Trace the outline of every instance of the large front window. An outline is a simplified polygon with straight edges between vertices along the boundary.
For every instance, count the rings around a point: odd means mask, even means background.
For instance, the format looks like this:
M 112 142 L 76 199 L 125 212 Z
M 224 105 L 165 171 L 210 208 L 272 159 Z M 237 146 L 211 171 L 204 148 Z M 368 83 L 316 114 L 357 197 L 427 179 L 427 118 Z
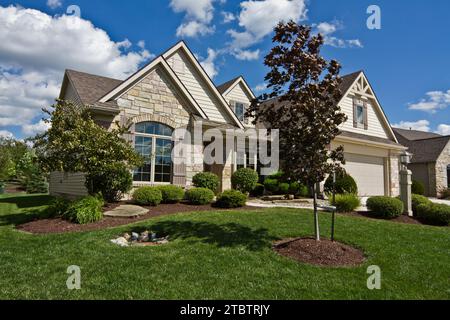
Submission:
M 163 124 L 154 122 L 144 122 L 136 124 L 135 133 L 135 149 L 144 159 L 144 165 L 136 170 L 134 173 L 134 181 L 139 182 L 162 183 L 171 183 L 172 162 L 171 158 L 172 148 L 172 137 L 173 129 Z

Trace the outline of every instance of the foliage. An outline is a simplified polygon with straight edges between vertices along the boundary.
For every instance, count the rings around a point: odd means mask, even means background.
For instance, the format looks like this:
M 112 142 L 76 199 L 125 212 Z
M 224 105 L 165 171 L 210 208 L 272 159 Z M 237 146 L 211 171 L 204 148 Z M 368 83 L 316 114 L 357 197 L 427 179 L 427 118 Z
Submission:
M 17 164 L 22 157 L 25 152 L 27 152 L 28 148 L 24 142 L 9 138 L 0 137 L 0 181 L 7 181 L 11 179 L 15 178 L 16 172 L 16 168 Z
M 349 194 L 336 194 L 335 198 L 335 202 L 333 202 L 331 198 L 330 200 L 330 204 L 337 207 L 336 208 L 337 212 L 345 213 L 350 212 L 352 212 L 360 206 L 361 204 L 359 197 L 354 194 L 347 193 Z
M 163 185 L 165 186 L 160 186 L 159 189 L 161 191 L 162 197 L 162 203 L 179 203 L 184 198 L 185 192 L 181 187 L 173 185 Z
M 416 180 L 413 180 L 412 183 L 411 190 L 413 194 L 422 195 L 426 194 L 425 193 L 425 188 L 424 184 L 420 181 Z
M 71 204 L 66 212 L 62 217 L 74 223 L 81 224 L 85 224 L 97 222 L 103 218 L 102 208 L 104 204 L 103 200 L 98 197 L 88 196 L 76 201 Z
M 222 193 L 218 195 L 217 199 L 216 206 L 223 208 L 236 208 L 245 206 L 247 199 L 247 195 L 237 190 L 227 190 Z
M 289 183 L 280 183 L 278 187 L 279 191 L 279 193 L 284 194 L 288 194 L 289 192 L 290 187 Z
M 300 197 L 307 197 L 309 196 L 309 192 L 308 187 L 298 182 L 292 182 L 289 187 L 289 193 Z
M 129 168 L 123 163 L 117 163 L 113 164 L 106 164 L 93 171 L 86 175 L 86 186 L 88 190 L 92 190 L 93 195 L 100 193 L 106 202 L 113 202 L 120 201 L 126 193 L 128 193 L 132 188 L 133 179 Z
M 343 194 L 347 193 L 354 194 L 358 194 L 358 190 L 357 185 L 354 179 L 348 174 L 343 170 L 339 170 L 336 174 L 336 182 L 335 186 L 336 194 Z M 331 194 L 333 193 L 333 173 L 325 180 L 324 190 L 326 193 Z
M 279 192 L 279 185 L 278 180 L 269 178 L 266 178 L 264 182 L 264 186 L 267 191 L 273 194 L 275 194 Z
M 34 138 L 36 152 L 41 167 L 47 172 L 57 171 L 70 172 L 82 172 L 92 177 L 101 173 L 110 172 L 110 168 L 124 166 L 130 171 L 141 164 L 142 160 L 128 141 L 124 139 L 123 135 L 128 134 L 129 126 L 124 127 L 116 123 L 118 128 L 107 130 L 95 123 L 88 108 L 75 105 L 71 102 L 58 100 L 52 111 L 44 110 L 51 118 L 46 122 L 51 122 L 52 126 L 47 132 Z M 90 194 L 95 194 L 94 185 L 90 184 L 88 188 Z
M 432 203 L 431 202 L 427 197 L 421 195 L 413 194 L 412 195 L 412 209 L 414 216 L 417 216 L 417 209 L 419 205 L 423 204 L 427 205 Z
M 246 194 L 250 193 L 256 186 L 258 182 L 259 178 L 257 172 L 252 169 L 248 168 L 242 168 L 238 170 L 232 175 L 231 181 L 234 188 L 239 191 Z
M 384 196 L 375 196 L 377 197 L 372 197 L 367 200 L 367 206 L 369 210 L 368 214 L 375 217 L 387 219 L 392 219 L 398 217 L 403 214 L 404 207 L 402 201 L 398 199 Z
M 47 209 L 48 215 L 50 217 L 60 217 L 64 216 L 69 209 L 72 203 L 70 200 L 62 197 L 57 197 L 52 201 Z
M 441 226 L 450 226 L 450 206 L 443 204 L 430 203 L 428 204 L 420 204 L 417 208 L 417 217 L 423 222 L 427 224 Z
M 196 205 L 204 205 L 212 203 L 212 202 L 214 198 L 214 193 L 211 189 L 207 188 L 193 188 L 186 191 L 186 198 L 189 202 L 190 203 Z
M 193 185 L 198 188 L 206 188 L 211 190 L 215 193 L 217 190 L 220 184 L 219 178 L 216 174 L 209 172 L 200 172 L 202 173 L 197 173 L 193 178 Z
M 27 193 L 32 194 L 39 194 L 48 193 L 49 189 L 49 187 L 48 183 L 43 175 L 39 173 L 33 173 L 30 178 L 26 187 L 26 189 Z
M 155 206 L 159 205 L 162 201 L 163 199 L 161 190 L 157 187 L 148 186 L 144 186 L 139 188 L 134 191 L 132 197 L 134 201 L 135 202 L 140 205 L 148 205 Z
M 440 198 L 443 199 L 449 199 L 450 201 L 450 188 L 446 188 L 442 189 L 439 193 Z
M 259 197 L 264 195 L 264 192 L 265 188 L 263 184 L 257 183 L 255 187 L 250 193 L 251 196 L 255 197 Z
M 6 191 L 4 189 L 5 187 L 5 183 L 1 181 L 0 182 L 0 194 L 2 194 Z

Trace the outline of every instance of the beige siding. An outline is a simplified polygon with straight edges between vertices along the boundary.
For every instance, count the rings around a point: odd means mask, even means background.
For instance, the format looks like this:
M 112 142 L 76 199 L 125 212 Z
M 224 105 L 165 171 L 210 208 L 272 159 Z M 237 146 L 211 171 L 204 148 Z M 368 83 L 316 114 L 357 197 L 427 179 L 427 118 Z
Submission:
M 49 189 L 50 195 L 59 196 L 66 196 L 71 198 L 75 198 L 84 196 L 88 194 L 87 190 L 85 186 L 85 175 L 82 173 L 72 173 L 54 172 L 50 174 Z
M 196 101 L 211 120 L 225 123 L 230 121 L 230 117 L 226 113 L 221 104 L 208 87 L 205 82 L 189 61 L 187 57 L 183 52 L 177 51 L 167 59 L 169 64 Z
M 375 110 L 373 101 L 369 101 L 368 116 L 368 131 L 363 128 L 355 128 L 353 125 L 353 97 L 350 93 L 341 101 L 340 106 L 342 111 L 347 115 L 348 119 L 340 128 L 345 131 L 358 133 L 382 138 L 389 139 L 389 137 L 384 127 L 382 120 L 382 116 Z
M 78 95 L 73 87 L 70 82 L 68 82 L 67 87 L 65 91 L 65 96 L 64 94 L 63 100 L 66 100 L 71 101 L 78 105 L 82 105 L 82 103 L 78 96 Z
M 228 94 L 224 96 L 227 102 L 232 106 L 232 110 L 234 111 L 234 106 L 231 104 L 234 102 L 239 102 L 243 103 L 247 105 L 250 105 L 251 101 L 251 97 L 246 94 L 246 90 L 245 89 L 241 83 L 239 83 L 231 89 L 228 93 Z M 251 119 L 250 119 L 244 123 L 246 127 L 252 126 L 251 123 Z

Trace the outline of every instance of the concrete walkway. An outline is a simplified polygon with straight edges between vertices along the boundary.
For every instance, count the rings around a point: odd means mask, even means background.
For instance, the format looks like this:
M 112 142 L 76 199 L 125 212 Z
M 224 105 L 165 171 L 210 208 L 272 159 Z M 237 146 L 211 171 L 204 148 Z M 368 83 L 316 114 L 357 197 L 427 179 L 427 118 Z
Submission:
M 119 207 L 115 208 L 112 210 L 104 213 L 104 216 L 108 217 L 123 218 L 134 218 L 143 215 L 147 214 L 149 210 L 139 206 L 133 205 L 120 205 Z
M 444 204 L 449 205 L 450 207 L 450 200 L 446 200 L 433 198 L 429 198 L 433 203 Z

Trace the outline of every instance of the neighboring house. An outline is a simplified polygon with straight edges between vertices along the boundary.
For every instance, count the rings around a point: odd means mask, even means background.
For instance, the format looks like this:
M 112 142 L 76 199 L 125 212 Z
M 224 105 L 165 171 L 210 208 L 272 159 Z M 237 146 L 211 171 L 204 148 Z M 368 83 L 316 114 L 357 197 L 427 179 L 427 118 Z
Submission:
M 439 196 L 440 191 L 444 189 L 450 188 L 450 136 L 443 136 L 438 134 L 413 130 L 398 129 L 393 128 L 399 142 L 408 148 L 408 151 L 412 153 L 412 163 L 407 167 L 412 171 L 413 179 L 422 182 L 425 187 L 425 195 L 434 197 Z
M 342 77 L 341 90 L 343 96 L 339 104 L 343 112 L 347 115 L 348 119 L 341 127 L 341 133 L 332 143 L 332 148 L 344 146 L 346 163 L 344 167 L 357 183 L 360 196 L 373 196 L 377 195 L 398 196 L 400 192 L 399 177 L 400 166 L 399 161 L 399 155 L 407 148 L 399 144 L 387 118 L 364 72 L 360 71 Z M 266 106 L 276 105 L 280 103 L 277 99 L 265 102 Z

